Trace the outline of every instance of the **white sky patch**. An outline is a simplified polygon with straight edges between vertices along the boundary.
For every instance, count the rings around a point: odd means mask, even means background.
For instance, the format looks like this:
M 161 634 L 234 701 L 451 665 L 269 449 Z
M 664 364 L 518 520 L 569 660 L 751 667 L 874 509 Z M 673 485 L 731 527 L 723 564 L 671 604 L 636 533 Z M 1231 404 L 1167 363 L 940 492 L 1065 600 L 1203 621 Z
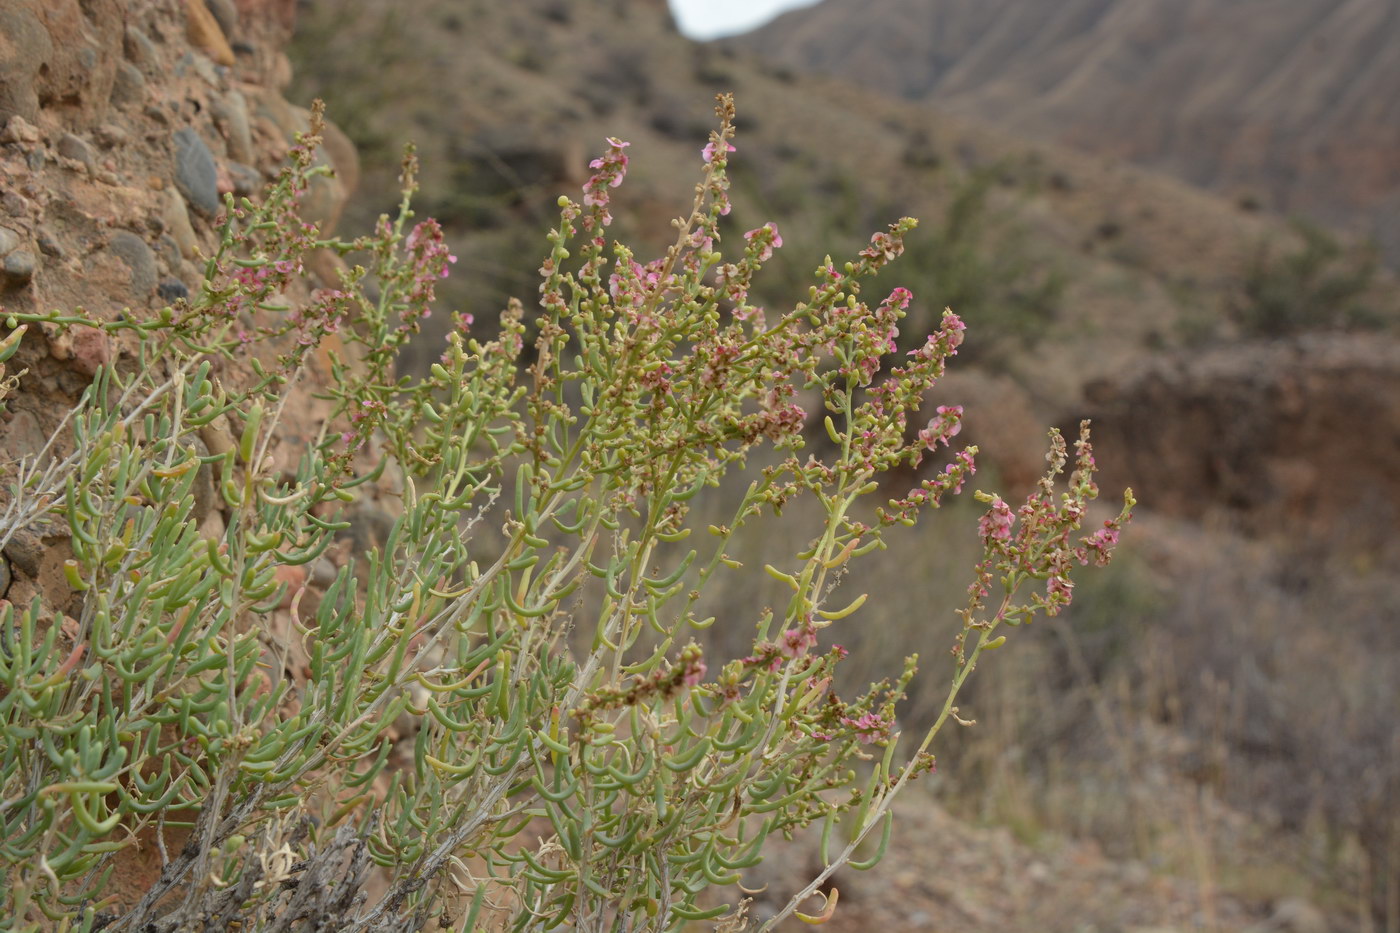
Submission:
M 668 0 L 681 32 L 691 39 L 706 40 L 749 31 L 765 23 L 786 10 L 812 5 L 821 0 Z

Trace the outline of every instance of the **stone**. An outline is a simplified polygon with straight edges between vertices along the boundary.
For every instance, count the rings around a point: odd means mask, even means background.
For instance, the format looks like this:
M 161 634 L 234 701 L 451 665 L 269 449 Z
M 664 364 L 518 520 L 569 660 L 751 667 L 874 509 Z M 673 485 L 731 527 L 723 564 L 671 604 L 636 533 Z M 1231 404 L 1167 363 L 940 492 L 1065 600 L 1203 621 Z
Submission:
M 37 119 L 40 105 L 37 81 L 40 70 L 48 64 L 53 54 L 53 44 L 49 33 L 42 22 L 30 11 L 13 4 L 0 5 L 0 37 L 4 37 L 0 49 L 0 119 L 21 117 L 30 121 Z
M 119 231 L 111 236 L 108 249 L 120 258 L 131 270 L 131 288 L 141 298 L 147 297 L 156 288 L 158 273 L 153 252 L 144 240 L 129 231 Z
M 312 584 L 324 590 L 328 588 L 337 578 L 339 571 L 335 564 L 327 557 L 321 557 L 312 564 L 311 571 Z
M 155 222 L 160 225 L 162 231 L 151 245 L 157 256 L 158 266 L 163 276 L 173 272 L 178 269 L 183 259 L 178 245 L 166 230 L 163 221 L 159 219 Z
M 3 280 L 5 288 L 17 288 L 28 284 L 32 279 L 37 269 L 37 259 L 32 252 L 26 249 L 15 250 L 5 257 L 3 265 Z
M 25 198 L 13 190 L 5 189 L 0 191 L 0 208 L 9 215 L 18 217 L 27 215 L 31 213 L 31 203 Z
M 276 128 L 275 132 L 280 133 L 289 143 L 294 140 L 296 134 L 306 132 L 309 128 L 309 111 L 293 105 L 275 92 L 265 90 L 256 99 L 255 111 L 257 115 L 275 124 Z
M 174 132 L 176 186 L 194 208 L 207 216 L 213 216 L 219 210 L 218 173 L 213 156 L 208 147 L 193 129 L 186 127 Z
M 15 459 L 34 456 L 44 448 L 48 441 L 48 435 L 41 428 L 36 416 L 28 410 L 19 410 L 14 412 L 8 424 L 4 426 L 3 433 L 4 440 L 3 447 L 6 459 Z
M 227 415 L 221 414 L 208 424 L 200 427 L 198 432 L 201 439 L 212 454 L 222 456 L 236 449 L 235 437 Z
M 75 329 L 72 340 L 71 358 L 74 368 L 89 378 L 95 377 L 100 367 L 112 363 L 112 349 L 111 340 L 106 332 L 98 328 L 82 327 Z
M 32 529 L 25 528 L 16 530 L 4 550 L 4 555 L 12 565 L 33 579 L 39 576 L 46 548 L 42 537 Z
M 231 185 L 231 191 L 238 196 L 249 196 L 261 190 L 263 182 L 262 174 L 256 168 L 237 162 L 231 162 L 226 165 Z
M 307 572 L 304 567 L 297 565 L 280 565 L 274 569 L 274 579 L 285 585 L 279 605 L 282 609 L 289 608 L 300 590 L 306 585 Z
M 48 256 L 62 260 L 66 255 L 65 251 L 51 232 L 41 227 L 37 233 L 36 239 L 41 252 Z
M 191 224 L 185 200 L 175 188 L 165 190 L 165 203 L 161 217 L 169 234 L 176 244 L 181 255 L 187 259 L 195 257 L 198 240 Z
M 211 12 L 203 0 L 185 0 L 187 37 L 192 44 L 203 51 L 217 63 L 226 66 L 233 66 L 235 59 L 227 38 L 215 15 Z
M 55 374 L 56 381 L 63 394 L 75 399 L 82 395 L 90 382 L 90 378 L 79 371 L 75 368 L 61 370 Z M 73 359 L 71 345 L 69 358 Z
M 146 33 L 134 26 L 128 26 L 126 30 L 123 44 L 125 57 L 149 76 L 159 68 L 159 56 L 158 49 Z
M 17 233 L 5 227 L 0 227 L 0 256 L 4 256 L 16 249 L 21 244 L 21 239 Z
M 96 168 L 96 155 L 91 146 L 87 141 L 72 133 L 65 133 L 59 140 L 56 147 L 59 154 L 66 158 L 72 159 L 84 165 L 90 173 Z
M 247 102 L 243 95 L 236 90 L 230 90 L 225 96 L 216 99 L 211 105 L 211 111 L 227 142 L 229 159 L 239 163 L 251 163 L 256 161 L 252 140 Z
M 103 148 L 110 149 L 125 145 L 130 141 L 130 135 L 121 126 L 111 123 L 98 124 L 94 131 L 94 137 Z
M 182 78 L 190 69 L 211 87 L 222 88 L 225 84 L 219 68 L 207 55 L 195 51 L 185 53 L 175 66 L 175 75 Z
M 293 68 L 289 57 L 285 52 L 280 50 L 274 52 L 272 58 L 269 79 L 271 86 L 279 92 L 285 91 L 290 85 L 293 75 Z
M 217 511 L 211 511 L 198 525 L 199 534 L 202 538 L 209 540 L 220 541 L 224 538 L 227 526 L 222 514 Z
M 238 10 L 233 0 L 206 0 L 206 6 L 217 22 L 226 37 L 232 37 L 237 29 L 238 23 Z
M 9 143 L 32 144 L 38 143 L 40 138 L 38 129 L 22 116 L 17 114 L 10 117 L 6 124 L 5 130 L 0 136 L 0 143 Z
M 119 107 L 134 107 L 144 103 L 146 95 L 146 80 L 141 71 L 130 62 L 124 61 L 117 65 L 110 102 Z
M 189 296 L 189 289 L 185 284 L 177 279 L 165 279 L 158 284 L 157 291 L 162 301 L 172 304 L 178 301 L 187 300 Z
M 394 516 L 372 504 L 361 503 L 348 517 L 350 528 L 336 532 L 336 541 L 347 540 L 353 541 L 351 553 L 365 555 L 375 548 L 383 549 L 395 523 Z

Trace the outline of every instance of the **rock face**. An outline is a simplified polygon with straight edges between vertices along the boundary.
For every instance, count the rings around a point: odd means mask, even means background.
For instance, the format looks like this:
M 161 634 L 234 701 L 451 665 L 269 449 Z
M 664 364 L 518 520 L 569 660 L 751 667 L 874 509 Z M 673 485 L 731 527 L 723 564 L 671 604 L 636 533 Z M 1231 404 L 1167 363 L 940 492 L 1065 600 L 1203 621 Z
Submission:
M 1144 504 L 1156 512 L 1202 520 L 1223 509 L 1255 532 L 1320 537 L 1329 549 L 1382 554 L 1400 529 L 1400 358 L 1400 344 L 1368 338 L 1314 334 L 1294 340 L 1221 348 L 1201 355 L 1161 358 L 1128 379 L 1091 385 L 1086 391 L 1104 488 L 1114 489 L 1130 481 Z
M 1302 213 L 1378 236 L 1390 260 L 1400 262 L 1400 56 L 1392 54 L 1400 35 L 1400 3 L 1395 0 L 1303 0 L 1282 4 L 1259 0 L 1071 0 L 1052 3 L 1014 0 L 829 0 L 812 8 L 796 11 L 735 42 L 784 67 L 836 75 L 994 120 L 1010 128 L 1168 171 L 1191 182 L 1291 213 Z
M 307 112 L 281 97 L 290 69 L 280 49 L 289 34 L 291 4 L 285 0 L 218 0 L 17 0 L 0 6 L 0 307 L 19 312 L 82 307 L 98 315 L 143 314 L 196 291 L 202 275 L 200 256 L 212 253 L 224 193 L 253 194 L 273 176 L 296 132 L 306 127 Z M 0 447 L 8 457 L 25 456 L 49 432 L 98 365 L 125 351 L 92 334 L 46 334 L 32 327 L 10 369 L 31 371 L 0 417 Z M 342 173 L 317 187 L 310 208 L 332 228 L 358 172 L 354 148 L 337 130 L 325 156 Z

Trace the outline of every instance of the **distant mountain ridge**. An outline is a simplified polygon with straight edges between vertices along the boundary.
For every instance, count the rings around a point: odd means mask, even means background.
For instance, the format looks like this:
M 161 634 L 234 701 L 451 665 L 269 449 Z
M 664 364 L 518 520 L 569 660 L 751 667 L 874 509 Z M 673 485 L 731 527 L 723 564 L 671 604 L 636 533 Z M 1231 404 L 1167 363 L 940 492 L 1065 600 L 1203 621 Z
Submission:
M 787 13 L 755 32 L 726 41 L 785 68 L 832 75 L 986 119 L 1012 130 L 1164 170 L 1194 184 L 1377 237 L 1389 262 L 1400 263 L 1400 53 L 1400 0 L 1055 0 L 826 0 L 822 4 Z

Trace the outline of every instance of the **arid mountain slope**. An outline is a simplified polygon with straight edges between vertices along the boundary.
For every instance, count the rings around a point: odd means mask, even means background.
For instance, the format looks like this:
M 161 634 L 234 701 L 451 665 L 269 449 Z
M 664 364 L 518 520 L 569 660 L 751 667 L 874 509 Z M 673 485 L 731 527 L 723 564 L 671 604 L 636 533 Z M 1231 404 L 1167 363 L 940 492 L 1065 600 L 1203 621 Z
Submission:
M 1287 225 L 1164 177 L 1048 144 L 1032 144 L 973 120 L 837 81 L 813 78 L 798 81 L 758 59 L 681 38 L 660 3 L 613 2 L 423 3 L 411 12 L 385 0 L 306 4 L 293 53 L 303 102 L 320 95 L 362 149 L 365 198 L 350 207 L 349 224 L 364 227 L 395 202 L 400 145 L 417 141 L 424 168 L 420 208 L 444 221 L 463 259 L 447 300 L 485 321 L 511 296 L 533 295 L 542 234 L 553 222 L 557 195 L 580 190 L 582 168 L 610 134 L 632 141 L 630 177 L 620 193 L 619 235 L 659 249 L 696 173 L 715 91 L 735 91 L 739 108 L 739 151 L 733 162 L 736 220 L 750 227 L 777 220 L 787 241 L 767 277 L 776 301 L 802 294 L 824 253 L 851 255 L 871 232 L 908 213 L 924 223 L 889 282 L 913 288 L 924 318 L 909 322 L 916 331 L 947 303 L 967 317 L 974 336 L 967 354 L 994 358 L 1045 397 L 1071 398 L 1078 387 L 1060 376 L 1078 369 L 1098 378 L 1142 351 L 1233 335 L 1239 311 L 1253 302 L 1250 283 L 1300 247 Z M 1393 317 L 1395 293 L 1388 287 L 1361 303 Z M 1054 368 L 1019 352 L 1038 340 L 1058 359 Z M 890 76 L 911 63 L 912 55 L 892 55 Z
M 755 32 L 730 41 L 784 67 L 838 76 L 991 120 L 1018 132 L 1071 144 L 1097 154 L 1126 158 L 1234 197 L 1254 199 L 1282 212 L 1304 214 L 1378 238 L 1389 260 L 1400 260 L 1400 55 L 1400 2 L 1390 0 L 1111 0 L 829 0 L 817 6 L 792 12 Z

